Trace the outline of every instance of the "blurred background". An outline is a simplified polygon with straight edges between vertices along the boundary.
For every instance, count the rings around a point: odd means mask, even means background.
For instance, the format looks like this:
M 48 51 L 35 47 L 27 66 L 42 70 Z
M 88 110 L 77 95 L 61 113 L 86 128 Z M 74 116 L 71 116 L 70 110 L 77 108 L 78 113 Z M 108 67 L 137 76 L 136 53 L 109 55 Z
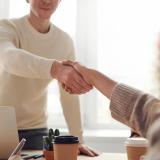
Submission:
M 160 0 L 78 0 L 62 0 L 56 12 L 51 19 L 53 23 L 68 33 L 73 39 L 75 44 L 77 60 L 90 67 L 97 69 L 107 75 L 122 83 L 124 83 L 150 93 L 156 96 L 159 96 L 159 89 L 157 80 L 155 74 L 156 67 L 155 63 L 157 50 L 156 45 L 160 30 Z M 97 90 L 93 90 L 86 94 L 81 96 L 81 114 L 83 122 L 85 140 L 87 144 L 101 151 L 110 152 L 124 152 L 123 142 L 130 134 L 129 128 L 113 120 L 110 115 L 109 106 L 109 100 L 103 96 Z M 67 132 L 66 125 L 62 112 L 59 100 L 59 93 L 56 80 L 52 82 L 50 85 L 48 92 L 48 106 L 49 104 L 48 112 L 49 118 L 48 123 L 50 127 L 57 128 L 61 128 L 62 131 Z M 19 17 L 28 13 L 29 11 L 29 6 L 25 0 L 0 0 L 0 18 L 12 18 Z M 52 101 L 54 95 L 57 101 Z

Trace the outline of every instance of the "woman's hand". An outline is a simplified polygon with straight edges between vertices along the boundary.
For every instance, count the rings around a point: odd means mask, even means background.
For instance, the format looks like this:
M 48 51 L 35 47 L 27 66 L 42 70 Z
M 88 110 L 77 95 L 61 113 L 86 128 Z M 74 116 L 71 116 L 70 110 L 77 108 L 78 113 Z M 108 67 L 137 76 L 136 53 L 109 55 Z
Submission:
M 76 70 L 86 83 L 92 88 L 93 88 L 92 85 L 91 77 L 90 76 L 90 71 L 92 70 L 90 70 L 86 67 L 77 62 L 73 62 L 73 61 L 68 60 L 66 61 L 61 62 L 63 63 L 63 65 L 69 66 L 73 68 L 75 69 L 73 70 Z M 71 94 L 75 94 L 75 91 L 74 90 L 63 83 L 62 84 L 63 89 Z M 89 91 L 90 90 L 85 90 L 87 91 L 83 92 L 83 94 Z
M 63 84 L 63 88 L 65 88 L 65 90 L 69 92 L 69 90 L 75 94 L 82 94 L 87 92 L 91 90 L 92 88 L 92 86 L 86 82 L 83 78 L 79 73 L 79 72 L 76 71 L 75 68 L 70 65 L 66 65 L 60 62 L 56 61 L 55 60 L 54 65 L 52 65 L 51 73 L 52 77 L 56 79 L 61 83 Z
M 90 74 L 89 76 L 90 72 L 89 69 L 78 62 L 75 62 L 73 61 L 68 60 L 66 61 L 61 62 L 65 65 L 72 66 L 83 78 L 87 83 L 91 85 L 92 83 L 90 78 Z

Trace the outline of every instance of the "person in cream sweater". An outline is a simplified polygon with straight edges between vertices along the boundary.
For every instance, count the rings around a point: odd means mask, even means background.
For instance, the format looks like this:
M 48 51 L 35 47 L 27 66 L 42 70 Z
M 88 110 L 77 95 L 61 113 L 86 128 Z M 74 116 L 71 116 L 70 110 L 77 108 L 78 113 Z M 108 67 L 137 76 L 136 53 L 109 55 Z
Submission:
M 71 67 L 63 65 L 61 61 L 66 59 L 73 60 L 75 59 L 75 55 L 73 43 L 69 35 L 50 22 L 50 16 L 54 13 L 60 2 L 60 0 L 27 0 L 27 2 L 30 6 L 30 10 L 29 14 L 23 17 L 14 19 L 6 19 L 0 20 L 0 98 L 0 106 L 12 106 L 15 108 L 18 127 L 19 137 L 28 139 L 24 149 L 42 149 L 42 136 L 46 135 L 47 129 L 47 88 L 52 79 L 57 79 L 60 83 L 60 97 L 63 109 L 63 111 L 69 130 L 70 134 L 78 136 L 80 141 L 79 152 L 92 156 L 98 155 L 93 150 L 83 144 L 82 131 L 80 113 L 79 100 L 78 96 L 70 95 L 61 88 L 61 84 L 71 88 L 74 92 L 80 94 L 86 92 L 93 88 Z

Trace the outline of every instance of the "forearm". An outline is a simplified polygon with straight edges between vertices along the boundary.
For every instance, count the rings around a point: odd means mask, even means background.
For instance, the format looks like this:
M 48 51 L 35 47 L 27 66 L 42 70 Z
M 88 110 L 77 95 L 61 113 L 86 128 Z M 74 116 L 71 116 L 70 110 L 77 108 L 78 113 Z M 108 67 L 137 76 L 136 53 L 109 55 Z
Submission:
M 37 56 L 22 49 L 19 49 L 14 46 L 15 45 L 10 42 L 1 42 L 0 47 L 1 51 L 0 54 L 0 64 L 3 69 L 7 72 L 15 75 L 30 78 L 35 78 L 46 79 L 50 79 L 51 77 L 50 71 L 54 60 L 41 57 Z
M 86 77 L 89 82 L 90 83 L 95 87 L 103 94 L 108 98 L 110 99 L 112 92 L 113 88 L 117 85 L 117 82 L 116 82 L 103 74 L 95 70 L 86 68 L 87 67 L 83 67 L 82 70 L 84 77 Z

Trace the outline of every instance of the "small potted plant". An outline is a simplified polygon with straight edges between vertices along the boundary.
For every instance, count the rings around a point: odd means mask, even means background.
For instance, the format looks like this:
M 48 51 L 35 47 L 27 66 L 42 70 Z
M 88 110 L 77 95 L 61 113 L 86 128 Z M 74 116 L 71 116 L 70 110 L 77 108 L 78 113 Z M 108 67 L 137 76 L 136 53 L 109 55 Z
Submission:
M 54 160 L 53 144 L 53 141 L 55 136 L 59 136 L 60 134 L 59 130 L 57 129 L 56 128 L 53 132 L 53 129 L 49 129 L 48 136 L 44 136 L 43 139 L 43 153 L 46 160 Z

